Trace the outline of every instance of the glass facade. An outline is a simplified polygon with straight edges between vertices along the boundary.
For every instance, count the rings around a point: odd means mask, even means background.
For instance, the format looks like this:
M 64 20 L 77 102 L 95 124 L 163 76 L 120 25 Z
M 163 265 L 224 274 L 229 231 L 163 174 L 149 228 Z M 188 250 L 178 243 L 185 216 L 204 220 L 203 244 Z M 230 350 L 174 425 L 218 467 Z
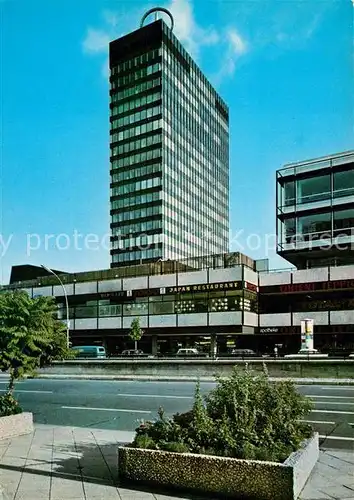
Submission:
M 227 252 L 229 233 L 229 151 L 228 108 L 167 26 L 161 19 L 110 44 L 111 188 L 110 196 L 111 214 L 111 267 L 148 261 L 182 259 Z
M 300 265 L 315 267 L 317 261 L 327 265 L 334 261 L 333 257 L 336 253 L 341 263 L 352 262 L 354 237 L 354 152 L 347 152 L 315 161 L 301 163 L 288 167 L 277 172 L 277 212 L 278 252 L 298 267 L 302 253 L 305 258 Z M 306 255 L 306 251 L 315 249 L 318 253 L 315 257 Z

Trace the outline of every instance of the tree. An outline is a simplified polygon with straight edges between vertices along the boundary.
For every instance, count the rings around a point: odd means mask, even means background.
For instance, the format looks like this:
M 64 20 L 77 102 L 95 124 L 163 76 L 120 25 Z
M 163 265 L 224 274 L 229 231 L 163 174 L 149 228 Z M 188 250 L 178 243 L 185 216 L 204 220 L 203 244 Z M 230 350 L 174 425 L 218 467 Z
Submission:
M 143 332 L 140 326 L 140 318 L 136 317 L 138 318 L 133 319 L 132 324 L 131 322 L 131 327 L 129 335 L 130 339 L 134 341 L 135 343 L 135 350 L 137 350 L 137 342 L 141 340 L 143 333 Z
M 66 345 L 66 329 L 64 324 L 58 320 L 57 308 L 55 299 L 51 297 L 42 297 L 30 298 L 26 291 L 15 291 L 7 291 L 0 293 L 0 371 L 9 372 L 10 378 L 8 389 L 9 394 L 13 392 L 15 382 L 27 375 L 33 374 L 36 368 L 50 364 L 54 360 L 72 357 Z

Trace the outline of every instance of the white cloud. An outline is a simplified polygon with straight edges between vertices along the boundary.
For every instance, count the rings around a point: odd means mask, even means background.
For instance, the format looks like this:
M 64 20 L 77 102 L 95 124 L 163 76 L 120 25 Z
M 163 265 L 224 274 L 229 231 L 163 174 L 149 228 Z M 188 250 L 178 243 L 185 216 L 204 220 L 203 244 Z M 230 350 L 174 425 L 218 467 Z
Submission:
M 171 11 L 174 19 L 174 33 L 177 37 L 185 46 L 192 56 L 197 58 L 202 47 L 205 46 L 215 45 L 221 39 L 215 29 L 211 28 L 203 28 L 197 24 L 195 20 L 191 1 L 187 0 L 171 0 L 170 4 L 166 8 Z
M 104 79 L 107 80 L 108 80 L 110 74 L 109 67 L 109 62 L 108 57 L 106 57 L 102 65 L 101 69 L 101 73 Z
M 235 28 L 229 29 L 226 34 L 219 32 L 214 27 L 202 27 L 196 22 L 193 11 L 192 0 L 170 0 L 170 4 L 166 5 L 167 9 L 171 11 L 174 19 L 174 33 L 183 44 L 192 57 L 198 60 L 201 51 L 206 47 L 220 45 L 220 50 L 223 55 L 219 75 L 223 77 L 232 75 L 236 67 L 236 60 L 247 51 L 247 44 Z M 111 10 L 106 10 L 101 14 L 104 20 L 105 28 L 98 29 L 88 28 L 85 39 L 83 40 L 82 47 L 85 54 L 105 54 L 105 60 L 102 66 L 101 74 L 107 79 L 109 73 L 108 69 L 107 56 L 109 42 L 113 39 L 117 38 L 122 35 L 117 33 L 117 27 L 127 32 L 130 30 L 132 24 L 138 19 L 141 12 L 136 11 L 121 15 Z M 165 14 L 161 14 L 161 17 L 165 18 Z M 165 22 L 169 23 L 167 17 Z
M 103 17 L 106 23 L 110 26 L 114 28 L 118 25 L 118 21 L 119 19 L 117 13 L 116 13 L 113 11 L 109 10 L 105 10 L 104 12 L 103 10 Z
M 233 75 L 236 69 L 238 60 L 242 56 L 246 53 L 248 49 L 248 45 L 246 41 L 235 28 L 229 28 L 226 33 L 226 44 L 222 61 L 221 65 L 219 69 L 214 78 L 215 85 L 220 85 L 225 78 L 228 78 Z
M 244 54 L 247 50 L 247 46 L 245 41 L 235 29 L 231 29 L 228 33 L 228 37 L 230 42 L 231 50 L 233 50 L 235 55 L 240 55 Z
M 83 48 L 84 52 L 89 53 L 95 53 L 106 52 L 108 49 L 108 45 L 111 39 L 110 35 L 106 31 L 93 29 L 94 28 L 89 28 L 87 32 L 86 36 L 83 42 Z

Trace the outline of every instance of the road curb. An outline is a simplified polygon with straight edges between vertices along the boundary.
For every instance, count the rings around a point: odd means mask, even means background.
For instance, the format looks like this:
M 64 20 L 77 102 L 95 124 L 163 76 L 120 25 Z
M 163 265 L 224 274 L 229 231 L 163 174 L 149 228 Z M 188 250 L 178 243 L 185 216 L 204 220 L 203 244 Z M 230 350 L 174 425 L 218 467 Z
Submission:
M 39 374 L 37 377 L 30 377 L 36 379 L 77 380 L 129 381 L 143 381 L 166 382 L 197 382 L 198 380 L 202 382 L 215 382 L 215 377 L 171 377 L 149 376 L 131 376 L 113 375 L 109 376 L 97 375 L 61 375 Z M 306 385 L 343 385 L 354 386 L 354 379 L 310 379 L 270 377 L 270 380 L 277 382 L 289 380 L 297 384 Z M 224 379 L 228 377 L 220 377 Z

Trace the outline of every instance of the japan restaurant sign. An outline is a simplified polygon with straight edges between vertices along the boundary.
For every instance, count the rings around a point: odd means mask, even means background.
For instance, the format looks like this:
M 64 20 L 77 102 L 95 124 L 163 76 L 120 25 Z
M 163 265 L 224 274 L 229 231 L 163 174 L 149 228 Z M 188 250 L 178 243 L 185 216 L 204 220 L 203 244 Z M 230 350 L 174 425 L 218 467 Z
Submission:
M 209 291 L 217 291 L 242 289 L 242 281 L 231 281 L 233 282 L 214 283 L 204 284 L 186 285 L 174 287 L 169 287 L 166 292 L 169 294 L 188 293 L 192 292 Z

